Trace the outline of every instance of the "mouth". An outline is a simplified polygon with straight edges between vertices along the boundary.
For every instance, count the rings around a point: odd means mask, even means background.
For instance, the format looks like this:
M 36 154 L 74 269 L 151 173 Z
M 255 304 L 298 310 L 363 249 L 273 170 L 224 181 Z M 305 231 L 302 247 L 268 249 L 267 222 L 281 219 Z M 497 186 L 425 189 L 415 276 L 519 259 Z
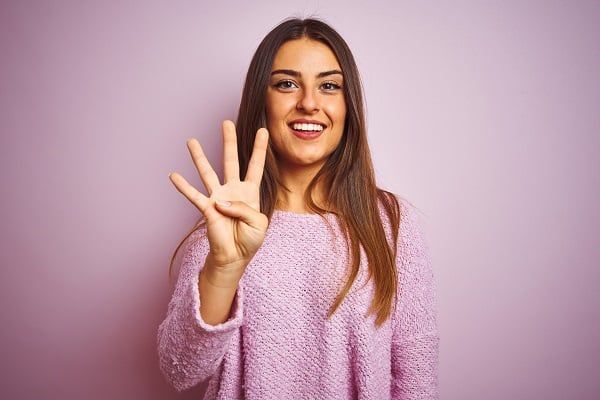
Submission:
M 318 137 L 327 129 L 326 125 L 319 122 L 315 121 L 309 123 L 305 122 L 297 122 L 293 121 L 287 124 L 293 134 L 301 139 L 308 140 L 314 139 Z

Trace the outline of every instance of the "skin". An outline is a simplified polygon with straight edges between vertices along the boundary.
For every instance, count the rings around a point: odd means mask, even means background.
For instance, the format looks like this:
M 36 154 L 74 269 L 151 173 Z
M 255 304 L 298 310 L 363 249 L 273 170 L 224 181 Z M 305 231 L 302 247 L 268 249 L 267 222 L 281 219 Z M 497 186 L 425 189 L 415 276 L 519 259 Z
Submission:
M 346 114 L 346 105 L 343 92 L 343 75 L 333 74 L 322 77 L 316 76 L 323 71 L 342 70 L 334 53 L 326 44 L 306 38 L 285 42 L 278 50 L 273 63 L 272 72 L 282 69 L 298 71 L 300 76 L 294 76 L 287 73 L 271 74 L 266 96 L 267 124 L 272 148 L 276 156 L 283 182 L 292 192 L 279 191 L 276 208 L 301 213 L 307 212 L 304 202 L 304 194 L 309 183 L 340 143 L 343 134 Z M 288 122 L 301 118 L 316 120 L 325 124 L 326 128 L 319 138 L 308 141 L 296 137 L 289 128 Z M 315 201 L 321 206 L 325 205 L 323 188 L 317 187 Z
M 240 177 L 235 124 L 228 119 L 222 124 L 224 149 L 223 159 L 224 169 L 224 178 L 222 183 L 207 159 L 199 142 L 194 138 L 188 139 L 187 145 L 194 164 L 209 195 L 204 195 L 179 174 L 175 172 L 168 174 L 172 183 L 206 218 L 207 236 L 210 248 L 198 278 L 199 294 L 201 302 L 200 313 L 206 323 L 213 325 L 223 322 L 229 318 L 232 303 L 240 280 L 248 264 L 263 243 L 268 225 L 268 218 L 260 212 L 260 187 L 269 140 L 277 157 L 284 184 L 291 189 L 291 193 L 282 193 L 280 203 L 282 209 L 301 213 L 305 212 L 303 196 L 308 184 L 340 142 L 343 133 L 346 108 L 342 88 L 343 78 L 339 73 L 318 78 L 321 72 L 341 69 L 332 51 L 325 44 L 305 39 L 286 42 L 279 50 L 275 58 L 272 70 L 283 69 L 296 70 L 298 76 L 283 74 L 273 75 L 267 91 L 266 103 L 268 118 L 268 129 L 260 128 L 257 132 L 246 176 Z M 294 136 L 286 123 L 299 118 L 318 120 L 326 125 L 326 129 L 318 139 L 306 141 Z M 322 189 L 318 187 L 320 193 L 315 200 L 321 206 Z M 217 201 L 228 200 L 225 206 Z
M 246 176 L 240 177 L 235 124 L 227 119 L 222 125 L 224 146 L 224 182 L 222 183 L 207 159 L 199 142 L 193 138 L 188 139 L 187 144 L 191 156 L 209 196 L 205 196 L 179 174 L 175 172 L 169 174 L 170 179 L 179 192 L 183 194 L 206 217 L 207 236 L 210 248 L 198 277 L 198 285 L 200 301 L 200 314 L 206 323 L 213 325 L 219 324 L 229 318 L 232 305 L 239 282 L 248 264 L 263 243 L 268 225 L 268 218 L 260 212 L 260 203 L 259 188 L 262 177 L 269 136 L 267 129 L 261 128 L 257 131 L 252 154 Z M 223 200 L 228 201 L 227 205 L 219 204 Z
M 260 188 L 267 148 L 270 142 L 277 159 L 282 181 L 292 191 L 279 193 L 276 208 L 301 213 L 307 212 L 303 197 L 309 183 L 340 143 L 344 130 L 346 107 L 343 91 L 343 78 L 340 65 L 331 49 L 323 43 L 305 38 L 285 42 L 279 49 L 274 59 L 271 76 L 266 95 L 267 129 L 262 128 L 257 131 L 253 150 L 245 178 L 240 176 L 237 148 L 237 136 L 234 122 L 227 120 L 223 122 L 224 163 L 224 182 L 222 183 L 207 159 L 199 142 L 194 137 L 187 141 L 188 149 L 209 196 L 204 195 L 177 173 L 169 174 L 172 184 L 207 218 L 207 234 L 211 250 L 209 260 L 212 265 L 220 266 L 219 271 L 235 271 L 230 281 L 236 282 L 238 275 L 262 244 L 268 224 L 268 218 L 260 212 Z M 325 129 L 317 139 L 307 140 L 296 137 L 288 125 L 291 121 L 300 118 L 315 120 L 325 125 Z M 316 203 L 327 209 L 323 189 L 317 186 Z M 226 200 L 232 202 L 230 206 L 217 205 L 216 200 Z M 318 75 L 328 71 L 339 71 L 319 77 Z

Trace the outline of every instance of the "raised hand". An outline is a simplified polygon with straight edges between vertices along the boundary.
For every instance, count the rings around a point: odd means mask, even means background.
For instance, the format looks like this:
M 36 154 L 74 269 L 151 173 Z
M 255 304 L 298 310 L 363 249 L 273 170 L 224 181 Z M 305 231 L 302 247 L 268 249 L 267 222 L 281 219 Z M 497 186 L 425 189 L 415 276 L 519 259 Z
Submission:
M 225 120 L 222 125 L 224 144 L 224 184 L 220 183 L 219 179 L 205 155 L 199 142 L 195 139 L 188 139 L 187 144 L 190 154 L 210 197 L 206 197 L 185 180 L 181 175 L 175 172 L 168 176 L 177 189 L 204 215 L 207 222 L 207 235 L 210 247 L 211 264 L 217 268 L 232 270 L 245 268 L 262 244 L 268 227 L 268 217 L 260 212 L 260 184 L 263 173 L 269 134 L 266 128 L 260 128 L 257 132 L 251 157 L 244 181 L 240 181 L 236 129 L 233 121 Z M 218 204 L 218 200 L 231 202 L 229 206 Z

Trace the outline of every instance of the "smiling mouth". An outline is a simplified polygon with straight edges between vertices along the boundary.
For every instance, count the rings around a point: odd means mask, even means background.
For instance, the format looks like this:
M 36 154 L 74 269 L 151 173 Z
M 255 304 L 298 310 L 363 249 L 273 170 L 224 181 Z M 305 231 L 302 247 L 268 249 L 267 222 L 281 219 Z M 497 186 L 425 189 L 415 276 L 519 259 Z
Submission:
M 293 130 L 299 132 L 303 132 L 308 134 L 317 133 L 324 131 L 326 128 L 326 126 L 322 124 L 318 123 L 288 123 L 288 126 Z
M 295 129 L 293 125 L 288 125 L 289 128 L 295 136 L 301 139 L 305 140 L 309 140 L 314 139 L 322 135 L 327 128 L 323 126 L 321 130 L 312 130 L 306 129 L 308 130 L 300 129 Z

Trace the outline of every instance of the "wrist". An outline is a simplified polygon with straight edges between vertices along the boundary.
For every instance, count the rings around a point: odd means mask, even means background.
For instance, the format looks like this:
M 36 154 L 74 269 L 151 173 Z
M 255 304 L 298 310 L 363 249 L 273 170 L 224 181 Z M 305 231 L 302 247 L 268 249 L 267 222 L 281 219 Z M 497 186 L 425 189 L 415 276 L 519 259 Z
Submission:
M 247 264 L 243 263 L 233 263 L 225 266 L 215 265 L 209 255 L 207 258 L 203 268 L 200 272 L 200 279 L 204 276 L 205 281 L 212 286 L 223 288 L 232 288 L 237 287 Z

